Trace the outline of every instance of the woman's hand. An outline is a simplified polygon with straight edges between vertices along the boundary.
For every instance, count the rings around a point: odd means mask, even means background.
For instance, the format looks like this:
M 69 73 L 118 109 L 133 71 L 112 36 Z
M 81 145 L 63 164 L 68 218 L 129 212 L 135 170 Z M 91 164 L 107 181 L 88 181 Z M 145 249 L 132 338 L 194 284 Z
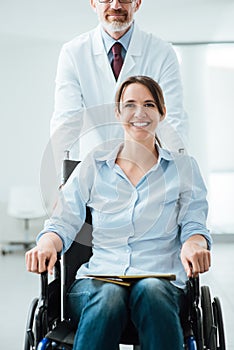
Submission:
M 207 243 L 205 238 L 201 235 L 197 234 L 189 238 L 183 245 L 181 251 L 181 260 L 186 272 L 188 277 L 196 277 L 199 273 L 203 273 L 208 271 L 211 263 L 211 259 L 210 252 L 207 248 Z
M 57 252 L 62 250 L 62 241 L 58 235 L 52 232 L 48 232 L 43 235 L 38 242 L 36 247 L 33 248 L 26 253 L 25 257 L 27 270 L 31 272 L 37 273 L 41 273 L 47 270 L 51 275 L 53 272 L 53 268 L 57 259 Z

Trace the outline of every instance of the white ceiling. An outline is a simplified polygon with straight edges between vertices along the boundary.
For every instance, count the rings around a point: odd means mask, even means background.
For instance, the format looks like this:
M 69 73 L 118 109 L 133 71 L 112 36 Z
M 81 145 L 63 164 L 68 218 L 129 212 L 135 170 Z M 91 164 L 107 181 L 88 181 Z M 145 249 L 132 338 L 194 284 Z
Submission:
M 234 27 L 233 23 L 234 13 L 234 4 L 232 0 L 142 0 L 142 6 L 136 17 L 139 24 L 144 28 L 169 41 L 193 41 L 234 40 Z M 0 21 L 0 32 L 1 38 L 5 37 L 20 36 L 34 38 L 38 38 L 63 42 L 70 39 L 76 35 L 92 28 L 97 22 L 96 15 L 92 10 L 89 4 L 89 0 L 1 0 Z

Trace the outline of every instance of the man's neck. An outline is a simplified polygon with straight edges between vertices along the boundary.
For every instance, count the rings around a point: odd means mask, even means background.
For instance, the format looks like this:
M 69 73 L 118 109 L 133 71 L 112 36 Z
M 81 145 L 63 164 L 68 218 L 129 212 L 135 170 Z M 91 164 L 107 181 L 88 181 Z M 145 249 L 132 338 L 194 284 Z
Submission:
M 129 28 L 128 29 L 122 32 L 107 32 L 107 34 L 111 36 L 114 40 L 118 40 L 127 32 Z
M 129 27 L 122 31 L 114 31 L 116 32 L 111 31 L 104 27 L 103 28 L 104 31 L 111 37 L 115 40 L 118 40 L 126 34 L 130 29 L 132 25 L 132 23 Z

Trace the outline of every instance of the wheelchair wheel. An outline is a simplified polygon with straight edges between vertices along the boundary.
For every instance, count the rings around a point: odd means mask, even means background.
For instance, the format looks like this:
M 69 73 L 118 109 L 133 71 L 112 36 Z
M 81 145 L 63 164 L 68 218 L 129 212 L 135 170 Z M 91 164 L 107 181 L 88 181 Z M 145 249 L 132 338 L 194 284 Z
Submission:
M 214 297 L 213 304 L 212 302 L 214 318 L 214 322 L 217 328 L 217 337 L 218 335 L 217 342 L 217 349 L 222 350 L 226 350 L 225 338 L 223 320 L 221 306 L 220 302 L 218 298 L 219 297 Z
M 39 298 L 35 298 L 31 303 L 29 311 L 26 325 L 26 329 L 24 343 L 24 350 L 33 350 L 34 348 L 35 342 L 33 330 L 34 325 L 35 313 L 38 303 Z
M 217 348 L 216 340 L 217 330 L 214 321 L 212 303 L 211 305 L 211 300 L 209 288 L 208 286 L 202 286 L 201 289 L 201 302 L 202 312 L 203 318 L 202 316 L 203 324 L 203 329 L 204 341 L 205 349 L 214 350 L 218 349 Z

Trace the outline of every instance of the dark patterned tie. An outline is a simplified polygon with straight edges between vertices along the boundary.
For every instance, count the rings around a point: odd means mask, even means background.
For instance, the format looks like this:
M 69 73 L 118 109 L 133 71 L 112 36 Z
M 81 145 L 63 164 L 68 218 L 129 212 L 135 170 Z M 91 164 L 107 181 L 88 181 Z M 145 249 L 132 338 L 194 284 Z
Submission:
M 116 79 L 117 80 L 123 64 L 123 59 L 121 55 L 122 45 L 118 42 L 114 44 L 111 49 L 113 54 L 112 69 Z

